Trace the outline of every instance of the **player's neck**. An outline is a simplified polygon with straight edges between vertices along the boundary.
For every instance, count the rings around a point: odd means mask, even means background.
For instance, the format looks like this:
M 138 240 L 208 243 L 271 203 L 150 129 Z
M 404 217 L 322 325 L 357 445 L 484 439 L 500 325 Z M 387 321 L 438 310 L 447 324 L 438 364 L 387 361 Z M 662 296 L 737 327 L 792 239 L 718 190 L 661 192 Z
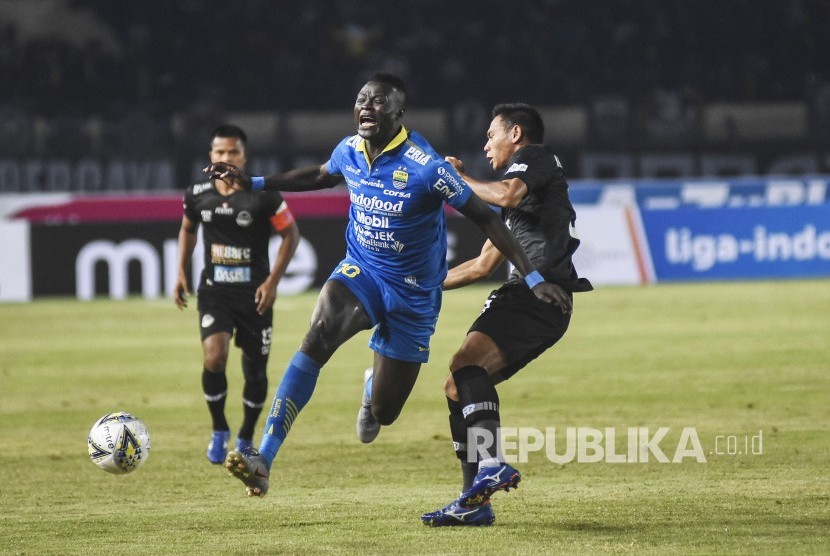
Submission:
M 214 182 L 214 187 L 218 193 L 224 196 L 228 196 L 234 193 L 236 191 L 232 187 L 225 182 L 217 178 Z

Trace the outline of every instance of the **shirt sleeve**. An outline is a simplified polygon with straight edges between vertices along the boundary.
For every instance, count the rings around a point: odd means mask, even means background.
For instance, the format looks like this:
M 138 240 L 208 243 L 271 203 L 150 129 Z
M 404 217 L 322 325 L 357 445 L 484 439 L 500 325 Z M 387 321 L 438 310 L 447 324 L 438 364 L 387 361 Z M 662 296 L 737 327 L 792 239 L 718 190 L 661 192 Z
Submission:
M 200 215 L 195 207 L 194 198 L 192 194 L 193 186 L 188 186 L 183 197 L 183 214 L 190 220 L 196 222 L 200 222 Z
M 531 192 L 545 185 L 551 179 L 551 172 L 554 168 L 546 157 L 542 156 L 534 150 L 526 147 L 518 152 L 508 168 L 505 172 L 503 178 L 505 180 L 517 178 L 523 181 Z M 558 158 L 554 156 L 555 163 L 561 168 Z
M 438 195 L 448 204 L 457 209 L 463 206 L 469 199 L 473 193 L 471 189 L 452 166 L 445 161 L 439 159 L 431 170 L 429 179 L 431 192 Z
M 354 137 L 347 137 L 338 144 L 332 152 L 326 166 L 328 173 L 334 175 L 342 175 L 342 166 L 341 162 L 343 157 L 344 151 L 350 141 L 353 143 Z

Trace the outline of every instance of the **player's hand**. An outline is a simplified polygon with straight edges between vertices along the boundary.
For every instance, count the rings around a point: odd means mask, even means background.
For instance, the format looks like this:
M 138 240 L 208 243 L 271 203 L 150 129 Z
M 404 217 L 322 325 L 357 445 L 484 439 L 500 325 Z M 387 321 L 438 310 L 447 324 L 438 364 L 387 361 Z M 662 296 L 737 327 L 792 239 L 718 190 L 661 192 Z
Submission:
M 464 165 L 462 161 L 455 157 L 448 156 L 444 159 L 453 166 L 456 171 L 460 172 L 464 172 Z
M 257 313 L 261 315 L 265 314 L 266 311 L 273 307 L 277 296 L 276 288 L 276 284 L 272 285 L 267 281 L 258 287 L 255 293 L 255 301 L 257 305 Z
M 188 297 L 191 293 L 188 288 L 186 282 L 179 281 L 176 285 L 173 292 L 173 300 L 176 306 L 181 310 L 187 307 L 187 303 Z
M 217 162 L 211 164 L 202 170 L 212 179 L 218 179 L 226 183 L 236 190 L 250 190 L 252 183 L 249 175 L 241 169 L 231 164 L 224 162 Z
M 558 285 L 546 282 L 541 282 L 532 288 L 532 290 L 536 297 L 548 303 L 553 302 L 560 308 L 563 314 L 571 314 L 573 310 L 571 299 L 563 289 Z

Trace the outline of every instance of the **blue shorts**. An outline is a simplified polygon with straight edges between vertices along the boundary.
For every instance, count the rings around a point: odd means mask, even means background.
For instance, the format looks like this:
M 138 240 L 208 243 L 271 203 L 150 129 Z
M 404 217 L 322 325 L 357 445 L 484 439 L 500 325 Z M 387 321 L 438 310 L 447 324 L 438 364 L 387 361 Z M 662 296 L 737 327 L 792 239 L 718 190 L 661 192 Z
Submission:
M 405 284 L 395 284 L 348 257 L 337 266 L 328 279 L 340 281 L 360 300 L 375 329 L 369 343 L 370 348 L 381 355 L 402 361 L 424 363 L 428 361 L 430 339 L 434 332 L 441 306 L 442 292 L 440 287 L 429 290 L 411 287 Z

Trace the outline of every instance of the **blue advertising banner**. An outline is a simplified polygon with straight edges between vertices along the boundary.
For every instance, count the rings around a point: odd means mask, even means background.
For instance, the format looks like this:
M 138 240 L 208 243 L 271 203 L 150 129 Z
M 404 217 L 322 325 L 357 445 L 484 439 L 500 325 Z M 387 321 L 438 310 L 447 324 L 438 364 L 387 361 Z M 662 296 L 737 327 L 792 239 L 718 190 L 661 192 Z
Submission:
M 641 210 L 641 218 L 657 281 L 792 278 L 830 276 L 830 203 L 814 206 L 720 208 L 714 209 L 680 208 L 669 210 Z
M 572 180 L 569 192 L 573 204 L 634 204 L 645 209 L 674 209 L 686 207 L 703 208 L 817 205 L 830 202 L 830 176 L 811 176 L 807 177 L 759 177 L 711 179 L 631 180 L 600 181 L 586 180 Z

